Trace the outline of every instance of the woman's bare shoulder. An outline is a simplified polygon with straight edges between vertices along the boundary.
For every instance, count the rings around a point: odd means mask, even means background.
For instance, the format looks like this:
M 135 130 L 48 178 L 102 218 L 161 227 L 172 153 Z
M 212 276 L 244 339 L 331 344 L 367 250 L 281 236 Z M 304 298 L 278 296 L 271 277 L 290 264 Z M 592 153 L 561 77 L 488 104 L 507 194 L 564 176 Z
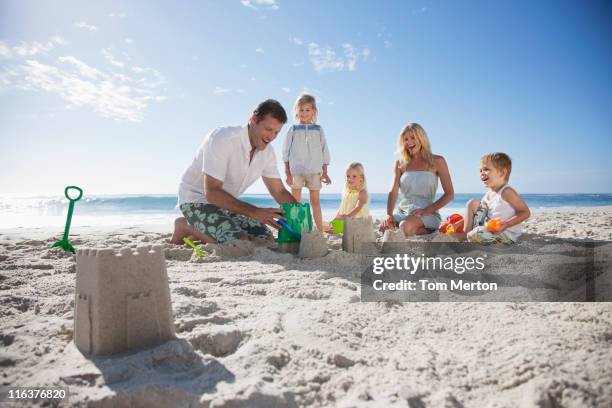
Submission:
M 437 155 L 433 154 L 432 156 L 434 161 L 434 163 L 446 163 L 446 161 L 444 157 L 440 155 Z

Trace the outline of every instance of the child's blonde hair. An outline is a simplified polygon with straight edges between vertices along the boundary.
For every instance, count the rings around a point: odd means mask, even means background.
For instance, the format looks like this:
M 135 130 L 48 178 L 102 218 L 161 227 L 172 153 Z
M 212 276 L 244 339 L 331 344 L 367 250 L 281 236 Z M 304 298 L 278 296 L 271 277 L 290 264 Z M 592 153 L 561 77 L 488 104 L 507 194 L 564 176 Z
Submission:
M 408 150 L 406 149 L 404 141 L 404 136 L 407 132 L 411 132 L 415 137 L 421 146 L 420 155 L 422 159 L 427 165 L 429 169 L 434 167 L 433 155 L 428 137 L 422 126 L 417 123 L 408 123 L 402 130 L 399 136 L 397 144 L 398 144 L 398 152 L 400 157 L 399 164 L 401 169 L 405 170 L 413 158 Z
M 512 163 L 511 159 L 507 154 L 500 152 L 491 153 L 484 155 L 481 159 L 481 163 L 487 162 L 491 163 L 493 167 L 499 171 L 507 170 L 505 180 L 508 182 L 512 168 Z
M 299 108 L 309 103 L 312 107 L 314 112 L 312 119 L 312 124 L 316 123 L 317 119 L 318 109 L 317 110 L 316 100 L 314 96 L 307 94 L 301 94 L 296 100 L 294 106 L 294 116 L 297 120 L 299 112 Z
M 348 165 L 345 171 L 345 175 L 350 170 L 357 170 L 360 174 L 362 178 L 362 182 L 361 185 L 358 190 L 359 191 L 366 189 L 366 179 L 364 167 L 361 163 L 357 162 L 353 162 Z M 345 177 L 345 191 L 348 191 L 349 189 L 348 183 Z

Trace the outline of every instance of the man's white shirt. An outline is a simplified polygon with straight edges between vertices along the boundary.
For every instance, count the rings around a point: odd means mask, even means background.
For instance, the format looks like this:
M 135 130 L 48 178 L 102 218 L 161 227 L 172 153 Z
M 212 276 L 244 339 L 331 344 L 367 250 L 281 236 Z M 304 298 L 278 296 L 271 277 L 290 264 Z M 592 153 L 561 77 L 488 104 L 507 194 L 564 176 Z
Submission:
M 248 125 L 217 128 L 207 135 L 198 149 L 192 162 L 183 175 L 180 183 L 178 197 L 178 204 L 191 203 L 207 203 L 204 187 L 204 174 L 209 175 L 223 182 L 223 190 L 237 198 L 241 195 L 256 181 L 261 177 L 274 178 L 280 178 L 273 148 L 270 144 L 262 151 L 257 150 L 250 161 L 250 152 L 252 148 L 248 134 Z

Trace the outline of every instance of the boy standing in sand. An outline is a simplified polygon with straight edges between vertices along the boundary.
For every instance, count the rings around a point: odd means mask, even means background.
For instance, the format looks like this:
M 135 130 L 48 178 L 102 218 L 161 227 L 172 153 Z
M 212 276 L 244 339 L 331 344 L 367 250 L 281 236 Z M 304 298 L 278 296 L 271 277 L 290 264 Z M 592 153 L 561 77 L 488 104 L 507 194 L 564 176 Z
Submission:
M 261 177 L 269 192 L 279 204 L 297 202 L 284 187 L 277 168 L 276 157 L 271 143 L 277 136 L 287 119 L 286 112 L 279 102 L 269 99 L 258 105 L 247 124 L 240 126 L 217 128 L 205 137 L 192 162 L 184 173 L 179 187 L 178 202 L 180 209 L 184 216 L 175 220 L 175 228 L 171 243 L 181 244 L 184 237 L 190 236 L 197 240 L 207 243 L 223 243 L 235 240 L 246 240 L 252 238 L 270 239 L 272 235 L 266 224 L 275 228 L 280 228 L 277 219 L 282 218 L 283 210 L 276 208 L 260 208 L 243 201 L 238 198 L 257 180 Z
M 522 222 L 529 218 L 531 212 L 521 197 L 508 183 L 512 165 L 510 157 L 504 153 L 491 153 L 482 157 L 480 164 L 480 179 L 488 189 L 481 201 L 473 200 L 468 201 L 465 219 L 465 230 L 468 234 L 461 234 L 469 241 L 487 244 L 494 243 L 514 243 L 522 233 Z

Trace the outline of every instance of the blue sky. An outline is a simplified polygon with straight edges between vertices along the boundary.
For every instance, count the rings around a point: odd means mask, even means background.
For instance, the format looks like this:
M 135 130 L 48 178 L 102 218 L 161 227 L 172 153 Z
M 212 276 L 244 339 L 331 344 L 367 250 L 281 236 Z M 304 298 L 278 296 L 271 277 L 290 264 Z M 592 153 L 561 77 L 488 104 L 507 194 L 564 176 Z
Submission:
M 478 172 L 479 156 L 492 151 L 506 151 L 514 160 L 511 184 L 524 193 L 612 192 L 612 74 L 612 5 L 605 1 L 392 1 L 376 2 L 259 0 L 156 2 L 144 1 L 106 2 L 7 0 L 0 5 L 0 194 L 60 194 L 67 183 L 82 186 L 88 194 L 175 193 L 181 176 L 206 132 L 218 126 L 245 123 L 257 102 L 269 97 L 278 99 L 289 112 L 295 99 L 303 90 L 315 94 L 319 104 L 319 123 L 325 128 L 332 155 L 331 176 L 334 183 L 322 192 L 341 192 L 344 167 L 353 160 L 365 164 L 370 192 L 385 192 L 389 188 L 397 135 L 406 122 L 418 122 L 428 131 L 434 152 L 447 158 L 456 192 L 482 192 Z M 274 144 L 279 158 L 286 127 Z M 248 192 L 265 192 L 260 183 Z

